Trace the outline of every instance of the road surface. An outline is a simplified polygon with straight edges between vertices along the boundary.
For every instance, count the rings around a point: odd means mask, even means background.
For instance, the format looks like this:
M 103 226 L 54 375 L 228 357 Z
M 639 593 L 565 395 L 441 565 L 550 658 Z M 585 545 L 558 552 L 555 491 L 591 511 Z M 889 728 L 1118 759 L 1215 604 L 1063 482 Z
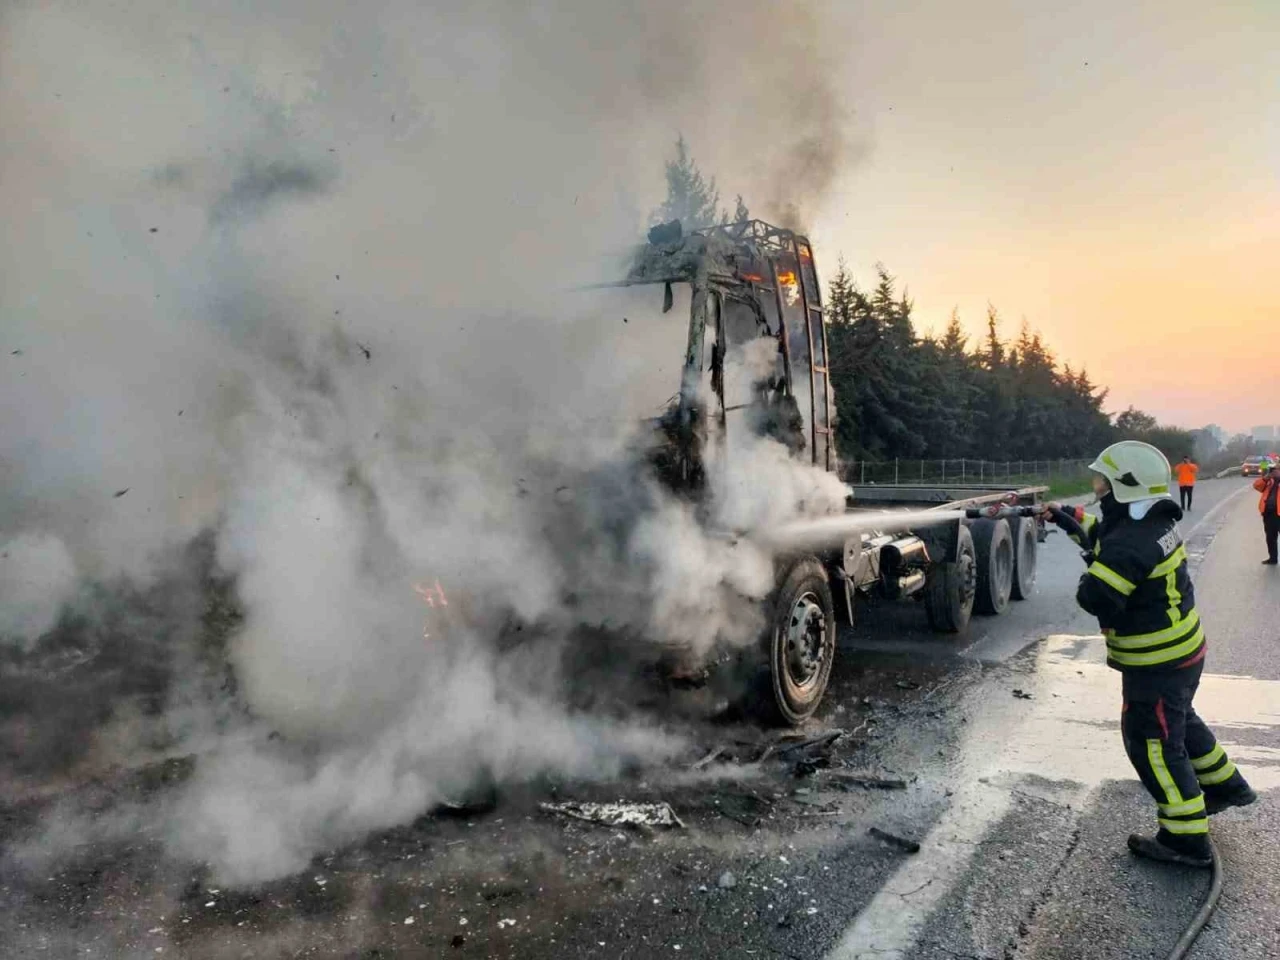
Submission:
M 1118 734 L 1119 677 L 1103 665 L 1101 642 L 1071 599 L 1081 566 L 1076 549 L 1060 535 L 1044 545 L 1037 596 L 1000 619 L 978 620 L 966 641 L 950 644 L 923 633 L 919 608 L 872 611 L 843 639 L 831 693 L 808 733 L 847 731 L 834 745 L 800 748 L 750 724 L 696 719 L 699 693 L 677 694 L 660 709 L 678 717 L 691 741 L 687 763 L 604 785 L 546 783 L 504 792 L 496 809 L 450 817 L 430 816 L 317 858 L 304 873 L 250 890 L 224 890 L 200 868 L 165 860 L 154 841 L 86 839 L 69 860 L 36 866 L 13 855 L 0 859 L 0 942 L 12 957 L 354 958 L 779 957 L 808 960 L 988 958 L 1075 960 L 1164 957 L 1196 909 L 1206 876 L 1133 861 L 1123 846 L 1128 832 L 1153 828 L 1152 806 L 1127 765 Z M 1280 823 L 1273 805 L 1280 778 L 1280 573 L 1261 566 L 1262 542 L 1254 499 L 1240 480 L 1202 483 L 1195 512 L 1184 522 L 1212 647 L 1198 707 L 1263 795 L 1261 804 L 1214 818 L 1214 833 L 1226 864 L 1228 892 L 1194 957 L 1242 960 L 1280 956 Z M 11 855 L 53 801 L 78 792 L 128 803 L 186 775 L 180 764 L 104 783 L 50 785 L 45 801 L 0 800 L 0 836 Z M 548 800 L 669 801 L 685 827 L 623 831 L 549 814 L 540 805 Z

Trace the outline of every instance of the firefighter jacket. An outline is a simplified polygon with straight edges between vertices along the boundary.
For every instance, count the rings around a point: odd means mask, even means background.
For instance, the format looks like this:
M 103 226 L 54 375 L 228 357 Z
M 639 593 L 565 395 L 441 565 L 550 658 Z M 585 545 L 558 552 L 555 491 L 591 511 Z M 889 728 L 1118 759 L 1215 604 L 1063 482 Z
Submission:
M 1100 521 L 1079 511 L 1072 518 L 1077 524 L 1060 523 L 1085 550 L 1089 566 L 1080 581 L 1076 598 L 1081 607 L 1097 617 L 1106 640 L 1108 665 L 1123 671 L 1165 671 L 1202 660 L 1206 638 L 1196 609 L 1186 550 L 1177 523 L 1183 512 L 1173 501 L 1160 500 L 1139 520 L 1132 519 L 1127 508 L 1109 496 L 1102 501 L 1103 516 Z
M 1253 487 L 1260 492 L 1259 511 L 1265 516 L 1269 514 L 1280 516 L 1280 489 L 1280 481 L 1267 476 L 1254 481 Z

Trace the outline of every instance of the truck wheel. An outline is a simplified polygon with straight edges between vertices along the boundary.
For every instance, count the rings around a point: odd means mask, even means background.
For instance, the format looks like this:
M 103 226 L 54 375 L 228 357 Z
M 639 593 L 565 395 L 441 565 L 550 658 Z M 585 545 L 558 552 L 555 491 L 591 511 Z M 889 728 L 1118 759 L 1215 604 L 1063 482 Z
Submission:
M 1028 600 L 1033 593 L 1036 579 L 1038 542 L 1037 523 L 1034 518 L 1020 517 L 1013 520 L 1014 569 L 1012 583 L 1011 595 L 1014 600 Z
M 985 615 L 997 615 L 1004 612 L 1009 606 L 1012 589 L 1014 566 L 1014 545 L 1008 522 L 1004 519 L 994 520 L 985 518 L 973 521 L 970 529 L 974 541 L 977 569 L 975 607 L 977 613 Z
M 973 539 L 968 529 L 962 525 L 959 530 L 956 561 L 937 563 L 930 568 L 924 592 L 924 601 L 930 626 L 936 631 L 955 634 L 963 632 L 967 627 L 971 617 L 976 593 L 976 562 Z
M 799 725 L 815 712 L 828 686 L 835 653 L 836 631 L 833 600 L 826 570 L 816 558 L 804 558 L 793 566 L 774 597 L 769 637 L 769 671 L 771 694 L 760 703 L 773 720 L 790 725 Z

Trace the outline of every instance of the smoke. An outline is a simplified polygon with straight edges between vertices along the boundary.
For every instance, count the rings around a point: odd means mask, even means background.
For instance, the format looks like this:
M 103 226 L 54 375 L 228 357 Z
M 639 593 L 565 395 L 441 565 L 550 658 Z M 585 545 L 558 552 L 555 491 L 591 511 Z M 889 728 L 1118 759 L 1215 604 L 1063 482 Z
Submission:
M 85 583 L 156 592 L 170 626 L 127 616 L 102 596 L 75 615 L 118 620 L 113 642 L 172 671 L 164 722 L 174 749 L 200 753 L 192 778 L 156 808 L 174 854 L 210 863 L 225 883 L 253 883 L 301 868 L 314 853 L 411 818 L 478 782 L 540 776 L 603 777 L 672 755 L 680 740 L 633 717 L 575 708 L 563 666 L 584 629 L 653 637 L 707 654 L 717 643 L 749 643 L 760 626 L 752 604 L 773 585 L 770 556 L 707 531 L 778 521 L 844 496 L 830 478 L 799 467 L 769 440 L 731 449 L 749 469 L 711 469 L 712 507 L 704 517 L 662 491 L 636 466 L 637 414 L 653 417 L 678 386 L 684 318 L 630 292 L 615 300 L 563 292 L 578 282 L 615 278 L 639 225 L 626 195 L 656 193 L 672 131 L 717 116 L 715 155 L 782 206 L 814 204 L 847 143 L 825 84 L 821 16 L 759 4 L 650 4 L 621 11 L 582 1 L 539 6 L 488 1 L 453 10 L 390 0 L 358 11 L 333 3 L 232 4 L 214 16 L 192 1 L 123 11 L 56 3 L 11 7 L 0 22 L 0 125 L 16 134 L 0 142 L 0 294 L 6 374 L 0 381 L 1 632 L 28 650 Z M 234 688 L 220 689 L 203 661 L 210 600 L 173 584 L 213 576 L 232 585 L 239 615 L 221 617 Z M 147 744 L 107 718 L 95 743 L 125 764 Z M 212 572 L 182 548 L 212 530 Z M 784 189 L 781 169 L 814 179 L 801 194 Z M 515 624 L 528 638 L 512 648 L 504 639 Z
M 0 641 L 20 644 L 24 649 L 30 649 L 40 637 L 54 626 L 63 607 L 74 594 L 77 578 L 73 561 L 64 544 L 55 537 L 38 534 L 21 534 L 0 545 Z

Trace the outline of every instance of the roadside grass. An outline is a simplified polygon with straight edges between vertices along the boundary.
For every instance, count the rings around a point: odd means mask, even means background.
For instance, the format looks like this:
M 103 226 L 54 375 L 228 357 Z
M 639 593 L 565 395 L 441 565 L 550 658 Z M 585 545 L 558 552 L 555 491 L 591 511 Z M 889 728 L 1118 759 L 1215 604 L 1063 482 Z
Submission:
M 1060 500 L 1085 495 L 1092 492 L 1092 478 L 1087 477 L 1059 478 L 1048 481 L 1049 491 L 1047 495 L 1049 499 Z

